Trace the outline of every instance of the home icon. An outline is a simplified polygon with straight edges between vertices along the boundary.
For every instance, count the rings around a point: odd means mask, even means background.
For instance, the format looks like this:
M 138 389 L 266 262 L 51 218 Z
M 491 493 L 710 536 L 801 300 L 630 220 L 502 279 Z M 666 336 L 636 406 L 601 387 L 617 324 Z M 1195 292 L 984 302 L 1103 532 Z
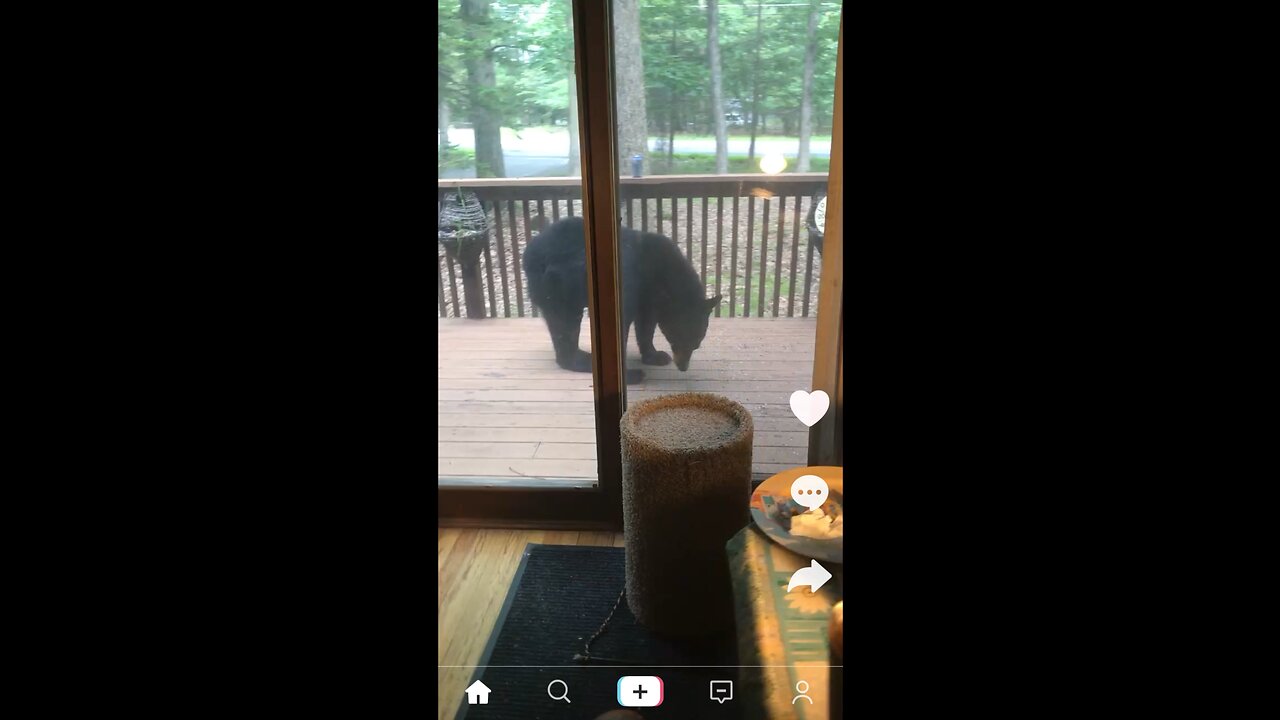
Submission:
M 483 704 L 488 704 L 488 700 L 491 690 L 480 681 L 478 680 L 466 689 L 468 705 Z

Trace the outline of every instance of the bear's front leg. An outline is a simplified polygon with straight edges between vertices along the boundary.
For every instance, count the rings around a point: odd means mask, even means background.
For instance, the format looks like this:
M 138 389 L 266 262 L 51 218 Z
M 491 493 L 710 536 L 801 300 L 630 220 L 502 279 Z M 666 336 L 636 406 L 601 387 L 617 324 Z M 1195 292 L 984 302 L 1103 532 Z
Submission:
M 579 372 L 591 372 L 591 354 L 580 349 L 578 345 L 583 310 L 578 310 L 577 314 L 543 308 L 544 315 L 553 344 L 557 365 L 564 369 Z
M 669 364 L 673 358 L 665 352 L 657 350 L 653 343 L 656 326 L 656 317 L 652 309 L 642 308 L 636 319 L 637 340 L 641 353 L 642 363 L 649 365 L 661 366 Z
M 645 376 L 644 371 L 637 369 L 625 368 L 628 343 L 632 321 L 628 318 L 624 318 L 623 337 L 622 347 L 623 351 L 622 356 L 625 372 L 625 382 L 628 384 L 634 384 L 642 382 Z

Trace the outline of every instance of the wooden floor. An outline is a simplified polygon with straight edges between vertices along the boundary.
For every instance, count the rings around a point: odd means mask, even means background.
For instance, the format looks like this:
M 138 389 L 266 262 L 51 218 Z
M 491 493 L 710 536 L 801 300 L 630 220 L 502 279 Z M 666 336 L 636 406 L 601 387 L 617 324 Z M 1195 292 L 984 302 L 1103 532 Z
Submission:
M 592 375 L 557 368 L 550 339 L 542 318 L 493 318 L 481 320 L 439 318 L 438 413 L 439 430 L 438 474 L 444 476 L 596 478 Z M 681 373 L 673 365 L 654 367 L 641 365 L 633 337 L 627 350 L 629 364 L 646 370 L 645 382 L 627 387 L 630 403 L 674 392 L 701 391 L 717 393 L 739 402 L 751 412 L 755 422 L 753 471 L 768 475 L 807 463 L 808 430 L 790 411 L 789 398 L 795 390 L 811 388 L 816 320 L 812 318 L 713 318 L 701 348 L 694 353 L 688 372 Z M 585 320 L 580 345 L 585 351 L 591 348 Z M 654 342 L 660 350 L 671 350 L 659 331 Z
M 465 692 L 500 612 L 526 543 L 532 542 L 545 544 L 623 546 L 622 534 L 609 532 L 548 531 L 439 528 L 438 533 L 438 686 L 439 696 L 438 720 L 452 718 Z

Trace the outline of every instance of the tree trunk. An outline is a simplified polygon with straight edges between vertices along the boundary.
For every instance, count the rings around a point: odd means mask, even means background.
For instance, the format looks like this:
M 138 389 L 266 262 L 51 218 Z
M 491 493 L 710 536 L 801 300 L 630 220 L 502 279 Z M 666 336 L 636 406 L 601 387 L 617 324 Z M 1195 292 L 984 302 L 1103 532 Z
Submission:
M 796 172 L 810 172 L 810 146 L 812 131 L 813 100 L 812 96 L 814 71 L 817 47 L 818 0 L 810 0 L 810 5 L 807 30 L 807 40 L 804 59 L 802 87 L 802 98 L 800 112 L 799 147 Z
M 569 85 L 568 98 L 568 176 L 578 176 L 581 172 L 579 137 L 579 123 L 577 103 L 576 66 L 572 48 L 569 47 L 567 60 L 568 64 L 568 81 Z M 572 12 L 567 14 L 569 29 L 569 38 L 573 37 L 572 24 L 573 26 Z
M 668 94 L 669 105 L 668 110 L 668 132 L 667 163 L 669 169 L 674 165 L 674 138 L 677 118 L 674 82 Z M 670 57 L 675 59 L 677 50 L 677 25 L 673 21 L 671 37 Z
M 444 96 L 444 89 L 448 82 L 443 70 L 443 45 L 439 42 L 442 36 L 441 32 L 438 26 L 438 68 L 437 72 L 438 126 L 438 164 L 443 165 L 447 158 L 449 147 L 448 129 L 449 125 L 449 108 Z
M 750 142 L 748 156 L 749 163 L 754 159 L 759 112 L 759 79 L 760 57 L 760 46 L 763 42 L 762 27 L 762 0 L 757 1 L 757 32 L 755 42 L 755 53 L 753 69 L 753 97 L 752 101 Z
M 581 171 L 579 133 L 579 117 L 577 105 L 577 99 L 576 74 L 571 64 L 568 81 L 569 85 L 568 110 L 568 175 L 577 176 Z
M 491 49 L 492 40 L 489 36 L 489 0 L 461 0 L 461 17 L 466 27 L 466 36 L 473 49 L 468 54 L 466 63 L 469 85 L 472 124 L 474 130 L 477 177 L 506 177 L 501 141 L 501 115 L 497 96 L 495 68 Z
M 718 33 L 718 0 L 707 0 L 708 18 L 708 50 L 711 80 L 711 116 L 716 145 L 716 174 L 724 174 L 728 173 L 727 138 L 727 131 L 723 100 L 722 75 Z
M 615 77 L 617 85 L 617 120 L 619 160 L 619 173 L 630 173 L 632 155 L 637 154 L 644 156 L 641 172 L 646 173 L 649 167 L 647 141 L 648 132 L 643 59 L 640 40 L 640 14 L 638 0 L 614 0 L 615 14 L 614 36 L 615 40 Z
M 438 122 L 439 144 L 439 160 L 442 164 L 447 158 L 449 147 L 449 138 L 448 131 L 450 118 L 448 104 L 442 97 L 438 103 Z

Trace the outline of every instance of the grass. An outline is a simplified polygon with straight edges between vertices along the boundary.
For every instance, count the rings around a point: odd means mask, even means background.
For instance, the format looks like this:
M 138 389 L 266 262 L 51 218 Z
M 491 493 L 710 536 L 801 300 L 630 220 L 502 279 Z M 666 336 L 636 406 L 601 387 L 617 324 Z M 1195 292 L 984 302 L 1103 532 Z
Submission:
M 472 168 L 475 164 L 475 151 L 471 149 L 456 147 L 452 147 L 447 154 L 446 159 L 442 162 L 438 160 L 438 174 L 447 170 Z
M 767 141 L 771 142 L 784 141 L 798 141 L 798 135 L 789 136 L 785 135 L 757 135 L 756 142 Z M 675 140 L 686 140 L 709 141 L 714 142 L 715 138 L 713 135 L 706 135 L 675 133 Z M 732 131 L 727 135 L 731 139 L 740 139 L 749 141 L 750 137 L 749 131 Z M 811 142 L 831 142 L 831 136 L 814 134 L 811 138 Z M 656 136 L 650 139 L 660 139 Z M 664 134 L 661 138 L 666 139 Z
M 544 138 L 565 136 L 569 132 L 565 126 L 528 126 L 517 130 L 507 127 L 501 128 L 501 135 L 503 140 L 513 140 L 519 137 L 528 140 L 536 140 Z M 772 135 L 757 135 L 757 142 L 798 141 L 798 135 L 791 136 L 771 134 Z M 714 136 L 688 133 L 675 133 L 676 140 L 715 141 Z M 729 138 L 736 140 L 749 140 L 750 136 L 749 131 L 741 129 L 734 129 L 729 132 Z M 811 136 L 811 142 L 831 142 L 831 134 L 815 134 Z M 654 141 L 667 138 L 666 134 L 650 136 L 650 140 Z
M 714 154 L 693 154 L 677 153 L 669 164 L 666 155 L 651 157 L 649 173 L 655 175 L 690 174 L 714 174 L 716 166 Z M 758 156 L 754 161 L 744 157 L 729 156 L 728 161 L 729 173 L 761 173 Z M 810 172 L 829 172 L 830 158 L 810 157 Z M 795 158 L 788 157 L 788 166 L 783 173 L 795 173 Z

